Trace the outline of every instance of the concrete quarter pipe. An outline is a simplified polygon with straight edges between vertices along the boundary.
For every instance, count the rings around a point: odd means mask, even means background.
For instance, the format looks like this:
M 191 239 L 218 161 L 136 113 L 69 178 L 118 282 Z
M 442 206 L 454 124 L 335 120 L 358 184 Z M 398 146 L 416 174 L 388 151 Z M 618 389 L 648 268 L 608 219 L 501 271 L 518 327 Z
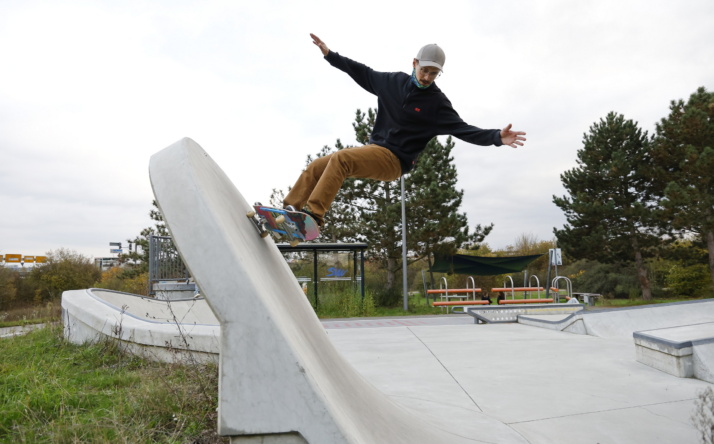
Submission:
M 368 382 L 342 358 L 333 346 L 287 264 L 271 239 L 261 239 L 246 214 L 251 207 L 219 167 L 200 146 L 190 139 L 185 138 L 152 156 L 149 171 L 155 196 L 178 250 L 221 324 L 221 340 L 219 398 L 219 433 L 242 443 L 309 443 L 313 444 L 362 443 L 366 444 L 421 443 L 479 443 L 477 437 L 467 438 L 446 430 L 447 425 L 431 424 L 385 396 Z

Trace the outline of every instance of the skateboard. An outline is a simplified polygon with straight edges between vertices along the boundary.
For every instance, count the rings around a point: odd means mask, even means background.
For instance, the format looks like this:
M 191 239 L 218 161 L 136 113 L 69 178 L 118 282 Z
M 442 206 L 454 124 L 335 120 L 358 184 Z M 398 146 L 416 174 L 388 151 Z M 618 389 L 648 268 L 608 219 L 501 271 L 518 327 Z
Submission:
M 303 212 L 293 211 L 266 206 L 257 203 L 253 205 L 254 210 L 248 212 L 246 216 L 253 221 L 258 229 L 261 237 L 267 237 L 272 231 L 278 239 L 284 239 L 288 241 L 290 245 L 294 247 L 303 241 L 309 241 L 319 237 L 319 228 L 315 220 L 309 215 Z

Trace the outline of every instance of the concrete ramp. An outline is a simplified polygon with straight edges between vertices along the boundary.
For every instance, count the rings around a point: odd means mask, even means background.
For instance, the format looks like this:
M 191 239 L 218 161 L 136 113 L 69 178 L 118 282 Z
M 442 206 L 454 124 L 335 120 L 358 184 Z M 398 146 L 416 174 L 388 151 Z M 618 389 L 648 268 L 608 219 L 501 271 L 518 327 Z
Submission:
M 451 444 L 480 442 L 476 437 L 469 439 L 447 430 L 448 424 L 430 424 L 385 396 L 368 382 L 341 357 L 333 346 L 283 257 L 271 239 L 262 239 L 246 215 L 251 207 L 220 168 L 198 144 L 186 138 L 153 155 L 150 162 L 150 176 L 155 196 L 178 250 L 221 324 L 220 382 L 219 389 L 219 432 L 240 443 L 365 443 L 447 443 Z
M 125 350 L 148 359 L 169 362 L 216 362 L 220 347 L 219 342 L 220 328 L 215 316 L 207 305 L 205 299 L 162 300 L 109 290 L 93 288 L 89 289 L 64 291 L 61 303 L 65 338 L 72 343 L 80 344 L 111 339 L 120 340 L 120 346 Z

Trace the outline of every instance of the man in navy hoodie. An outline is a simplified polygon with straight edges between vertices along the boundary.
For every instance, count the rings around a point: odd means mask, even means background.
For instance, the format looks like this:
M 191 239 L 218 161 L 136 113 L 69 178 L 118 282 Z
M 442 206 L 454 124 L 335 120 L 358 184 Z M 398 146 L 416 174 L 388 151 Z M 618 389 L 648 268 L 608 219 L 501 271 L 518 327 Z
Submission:
M 378 97 L 378 111 L 369 144 L 361 147 L 347 148 L 317 159 L 309 164 L 284 200 L 285 207 L 308 212 L 322 227 L 325 215 L 346 178 L 350 177 L 388 181 L 395 180 L 412 169 L 418 156 L 433 137 L 440 135 L 451 135 L 467 142 L 479 145 L 507 145 L 513 148 L 523 145 L 525 132 L 513 131 L 510 123 L 503 130 L 491 129 L 485 130 L 468 124 L 462 120 L 453 108 L 449 100 L 433 81 L 441 74 L 445 60 L 445 54 L 439 46 L 432 44 L 422 47 L 413 61 L 413 70 L 411 76 L 401 72 L 379 72 L 330 50 L 325 43 L 314 34 L 310 34 L 314 44 L 318 46 L 326 60 L 333 66 L 345 72 L 360 86 Z

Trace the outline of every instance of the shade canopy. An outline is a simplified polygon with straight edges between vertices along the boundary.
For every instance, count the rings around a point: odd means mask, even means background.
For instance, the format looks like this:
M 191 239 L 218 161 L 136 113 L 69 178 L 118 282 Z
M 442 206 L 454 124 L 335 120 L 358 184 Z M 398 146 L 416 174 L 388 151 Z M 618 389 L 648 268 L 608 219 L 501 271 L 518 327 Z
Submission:
M 544 255 L 544 253 L 534 255 L 502 257 L 486 257 L 463 255 L 457 255 L 437 257 L 430 271 L 435 272 L 466 274 L 481 276 L 497 275 L 518 272 L 522 271 L 528 264 Z

